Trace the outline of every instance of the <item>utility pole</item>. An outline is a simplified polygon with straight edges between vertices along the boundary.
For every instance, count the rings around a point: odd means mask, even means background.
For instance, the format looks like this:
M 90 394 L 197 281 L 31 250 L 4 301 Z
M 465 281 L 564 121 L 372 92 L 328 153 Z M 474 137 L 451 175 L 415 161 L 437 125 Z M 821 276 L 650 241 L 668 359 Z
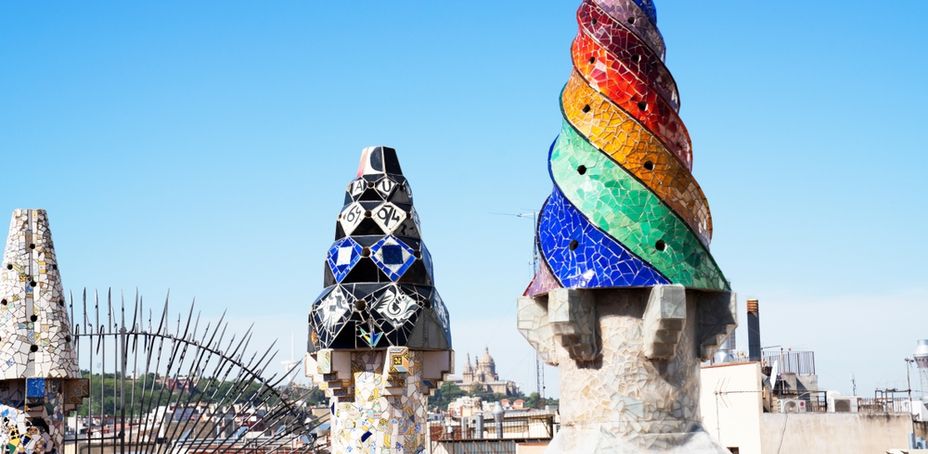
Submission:
M 525 219 L 531 218 L 533 230 L 532 255 L 532 279 L 539 270 L 539 263 L 538 250 L 534 242 L 534 232 L 537 227 L 537 218 L 539 213 L 535 210 L 519 213 L 492 213 L 496 215 L 509 216 Z M 544 399 L 545 395 L 545 383 L 543 363 L 538 354 L 536 354 L 535 362 L 536 368 L 536 390 L 540 399 Z
M 911 421 L 912 429 L 911 445 L 910 448 L 915 448 L 916 426 L 914 411 L 914 407 L 912 397 L 912 389 L 910 375 L 911 364 L 916 361 L 912 358 L 905 358 L 906 366 L 907 388 L 908 397 L 909 401 L 909 412 Z

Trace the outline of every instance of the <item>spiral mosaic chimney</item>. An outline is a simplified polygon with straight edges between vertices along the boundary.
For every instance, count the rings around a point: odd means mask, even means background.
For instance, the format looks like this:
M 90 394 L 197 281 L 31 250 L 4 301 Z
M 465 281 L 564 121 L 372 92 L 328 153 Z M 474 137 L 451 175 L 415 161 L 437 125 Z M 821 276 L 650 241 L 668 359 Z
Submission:
M 64 431 L 64 414 L 77 406 L 88 392 L 86 380 L 82 380 L 73 348 L 72 333 L 47 216 L 43 209 L 18 209 L 13 213 L 0 272 L 0 419 L 0 445 L 11 452 L 49 452 L 62 450 Z
M 419 219 L 414 207 L 410 185 L 403 175 L 395 149 L 385 147 L 370 147 L 363 150 L 356 178 L 347 187 L 344 205 L 336 223 L 336 239 L 326 255 L 324 279 L 326 287 L 311 306 L 309 317 L 309 338 L 306 362 L 307 373 L 329 396 L 333 413 L 332 452 L 418 452 L 427 448 L 427 396 L 453 368 L 449 314 L 434 285 L 432 258 L 420 235 Z
M 518 304 L 520 332 L 548 363 L 559 367 L 561 374 L 561 428 L 547 452 L 725 452 L 701 429 L 698 404 L 698 368 L 700 360 L 708 359 L 735 327 L 735 295 L 709 250 L 713 224 L 706 198 L 692 173 L 693 155 L 689 134 L 679 115 L 680 101 L 675 81 L 664 63 L 665 46 L 657 26 L 656 10 L 651 0 L 584 0 L 578 9 L 579 32 L 571 47 L 573 69 L 559 99 L 564 123 L 549 151 L 549 171 L 555 187 L 540 212 L 535 241 L 541 260 L 535 275 Z

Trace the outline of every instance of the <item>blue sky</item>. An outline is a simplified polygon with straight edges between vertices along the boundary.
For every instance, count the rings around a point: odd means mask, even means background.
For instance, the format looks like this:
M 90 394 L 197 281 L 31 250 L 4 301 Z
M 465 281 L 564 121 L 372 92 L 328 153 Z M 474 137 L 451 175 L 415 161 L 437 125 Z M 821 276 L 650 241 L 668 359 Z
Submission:
M 196 296 L 204 314 L 217 316 L 227 307 L 236 327 L 257 321 L 260 341 L 295 333 L 298 351 L 304 340 L 307 307 L 321 289 L 324 252 L 330 244 L 345 185 L 352 178 L 361 148 L 375 143 L 395 146 L 414 189 L 424 237 L 435 259 L 438 287 L 450 308 L 459 360 L 489 345 L 503 374 L 533 390 L 533 353 L 515 331 L 515 299 L 530 279 L 531 221 L 496 215 L 538 209 L 551 186 L 546 170 L 546 151 L 559 126 L 558 94 L 570 71 L 569 44 L 576 31 L 576 1 L 446 2 L 165 2 L 0 3 L 0 164 L 4 172 L 0 214 L 21 206 L 48 208 L 66 288 L 138 288 L 151 299 L 162 298 L 168 287 L 179 304 Z M 877 386 L 905 386 L 903 359 L 928 332 L 924 324 L 928 246 L 920 236 L 926 222 L 923 176 L 928 160 L 921 121 L 928 77 L 922 19 L 928 16 L 928 2 L 901 0 L 880 8 L 870 1 L 768 2 L 664 0 L 658 3 L 659 24 L 668 44 L 668 65 L 681 88 L 682 114 L 694 141 L 695 173 L 711 202 L 715 227 L 713 253 L 742 298 L 760 297 L 764 344 L 816 350 L 821 384 L 848 392 L 852 373 L 864 395 Z M 549 393 L 557 375 L 549 369 Z

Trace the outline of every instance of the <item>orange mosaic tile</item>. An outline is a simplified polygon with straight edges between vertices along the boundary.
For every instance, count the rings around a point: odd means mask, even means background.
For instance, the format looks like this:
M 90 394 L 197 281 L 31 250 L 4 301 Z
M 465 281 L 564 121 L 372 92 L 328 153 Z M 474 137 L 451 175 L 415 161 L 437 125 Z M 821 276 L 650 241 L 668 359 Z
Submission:
M 589 36 L 582 32 L 574 41 L 572 48 L 572 55 L 575 68 L 592 87 L 605 95 L 641 123 L 684 163 L 688 170 L 692 170 L 692 149 L 691 142 L 687 129 L 676 111 L 644 81 Z
M 574 71 L 562 93 L 562 109 L 566 119 L 595 146 L 605 153 L 644 184 L 681 217 L 697 236 L 702 244 L 708 247 L 712 232 L 711 216 L 705 195 L 688 169 L 652 134 L 632 117 L 586 83 L 580 74 Z

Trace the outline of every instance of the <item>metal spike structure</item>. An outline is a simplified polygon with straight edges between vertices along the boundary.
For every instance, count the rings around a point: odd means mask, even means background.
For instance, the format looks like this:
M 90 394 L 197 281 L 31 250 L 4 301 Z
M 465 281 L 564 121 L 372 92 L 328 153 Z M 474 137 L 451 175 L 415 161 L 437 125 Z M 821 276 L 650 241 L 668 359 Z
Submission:
M 143 453 L 314 452 L 310 431 L 321 421 L 313 421 L 301 403 L 304 397 L 280 385 L 298 369 L 295 364 L 283 375 L 263 376 L 277 354 L 273 344 L 259 354 L 250 351 L 251 327 L 242 335 L 231 334 L 224 314 L 217 323 L 204 322 L 192 303 L 182 316 L 172 319 L 167 297 L 156 318 L 137 293 L 128 306 L 122 295 L 86 293 L 66 304 L 45 210 L 15 210 L 0 272 L 0 448 L 3 452 L 36 454 L 70 452 Z
M 74 351 L 88 379 L 91 391 L 77 415 L 69 418 L 69 428 L 75 429 L 65 441 L 66 448 L 73 447 L 81 452 L 126 452 L 143 453 L 182 452 L 194 453 L 249 452 L 314 452 L 309 433 L 318 424 L 296 400 L 284 396 L 280 386 L 299 366 L 295 365 L 284 373 L 264 378 L 264 372 L 277 355 L 274 343 L 261 352 L 249 352 L 252 329 L 239 336 L 231 334 L 224 313 L 216 323 L 204 323 L 193 303 L 177 319 L 170 318 L 170 301 L 166 298 L 155 325 L 149 308 L 146 322 L 144 301 L 138 294 L 128 307 L 121 295 L 117 302 L 110 291 L 103 298 L 96 294 L 88 297 L 86 290 L 76 304 L 80 311 L 74 333 Z M 75 303 L 72 298 L 71 309 L 73 314 Z
M 160 315 L 153 319 L 151 308 L 147 312 L 142 297 L 136 295 L 128 307 L 123 297 L 114 298 L 111 292 L 102 297 L 95 293 L 90 297 L 85 291 L 78 301 L 71 300 L 72 315 L 77 305 L 78 319 L 74 331 L 74 352 L 89 382 L 90 392 L 75 416 L 69 417 L 69 427 L 78 429 L 65 439 L 65 448 L 79 452 L 126 452 L 139 453 L 314 452 L 310 431 L 322 421 L 314 421 L 299 402 L 306 396 L 288 396 L 282 386 L 298 367 L 264 378 L 264 373 L 278 353 L 274 343 L 260 353 L 249 350 L 253 333 L 251 327 L 242 335 L 231 334 L 224 313 L 217 323 L 204 323 L 194 303 L 175 319 L 170 314 L 168 297 L 160 309 Z

